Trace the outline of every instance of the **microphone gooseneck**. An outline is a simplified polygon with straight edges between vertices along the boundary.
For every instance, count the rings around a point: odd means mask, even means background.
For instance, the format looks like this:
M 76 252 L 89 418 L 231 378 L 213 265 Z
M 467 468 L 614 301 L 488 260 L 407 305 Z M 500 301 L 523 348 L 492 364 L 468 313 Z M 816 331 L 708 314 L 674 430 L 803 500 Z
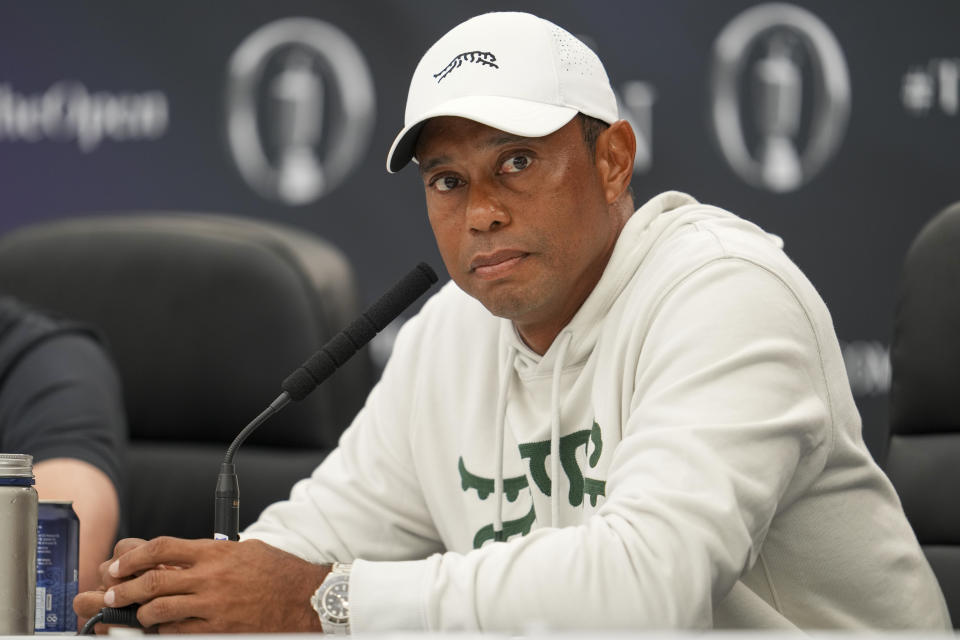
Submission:
M 238 480 L 233 459 L 239 447 L 256 428 L 274 414 L 287 405 L 290 399 L 287 392 L 283 392 L 262 412 L 238 434 L 228 448 L 220 468 L 215 493 L 214 538 L 220 540 L 238 540 L 239 524 L 239 489 Z
M 430 266 L 421 262 L 348 326 L 333 338 L 283 381 L 282 386 L 283 392 L 260 414 L 240 432 L 228 448 L 219 472 L 215 495 L 214 538 L 220 540 L 239 540 L 239 491 L 238 480 L 233 460 L 239 447 L 256 428 L 288 404 L 290 400 L 300 401 L 304 398 L 430 288 L 439 278 Z

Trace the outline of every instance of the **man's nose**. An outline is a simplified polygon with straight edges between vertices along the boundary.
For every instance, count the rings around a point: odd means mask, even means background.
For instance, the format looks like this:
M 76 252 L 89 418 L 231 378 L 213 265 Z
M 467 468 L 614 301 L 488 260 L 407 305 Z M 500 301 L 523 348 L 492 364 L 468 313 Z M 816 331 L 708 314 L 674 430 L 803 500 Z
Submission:
M 510 217 L 502 202 L 496 197 L 491 188 L 485 185 L 473 183 L 469 188 L 466 216 L 467 225 L 471 232 L 479 233 L 493 231 L 510 223 Z

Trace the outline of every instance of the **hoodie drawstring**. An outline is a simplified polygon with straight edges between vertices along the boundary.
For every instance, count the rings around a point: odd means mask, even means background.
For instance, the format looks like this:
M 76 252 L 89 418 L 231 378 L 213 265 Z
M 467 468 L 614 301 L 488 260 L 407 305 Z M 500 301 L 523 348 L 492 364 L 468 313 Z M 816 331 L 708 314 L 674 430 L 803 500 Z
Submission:
M 560 342 L 552 373 L 551 404 L 551 444 L 550 448 L 551 462 L 551 521 L 550 525 L 556 527 L 559 523 L 559 501 L 560 455 L 559 451 L 561 406 L 560 397 L 560 387 L 561 377 L 567 350 L 572 340 L 572 332 L 565 331 L 560 334 Z
M 495 449 L 497 457 L 494 479 L 494 516 L 493 525 L 495 541 L 504 541 L 503 514 L 504 479 L 503 475 L 504 457 L 505 427 L 509 384 L 512 377 L 517 351 L 515 347 L 509 346 L 504 367 L 501 371 L 500 385 L 498 391 L 495 433 Z M 560 421 L 561 413 L 560 386 L 562 373 L 567 352 L 572 339 L 572 332 L 565 331 L 560 334 L 557 355 L 553 365 L 551 395 L 551 441 L 550 445 L 551 465 L 551 526 L 559 526 L 559 510 L 560 444 Z
M 497 418 L 495 434 L 495 448 L 497 460 L 494 478 L 494 520 L 493 525 L 495 541 L 504 541 L 502 515 L 502 505 L 504 492 L 503 485 L 503 475 L 505 428 L 507 398 L 510 380 L 512 379 L 514 364 L 517 352 L 515 347 L 509 346 L 505 365 L 501 372 L 501 377 L 497 401 Z

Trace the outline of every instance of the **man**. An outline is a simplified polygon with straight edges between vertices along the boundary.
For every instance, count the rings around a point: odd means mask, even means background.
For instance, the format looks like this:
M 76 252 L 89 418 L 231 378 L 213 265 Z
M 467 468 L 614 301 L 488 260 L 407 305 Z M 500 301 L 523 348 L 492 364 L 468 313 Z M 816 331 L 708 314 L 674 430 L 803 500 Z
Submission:
M 943 597 L 891 488 L 863 445 L 859 423 L 828 312 L 814 290 L 773 239 L 745 220 L 676 192 L 659 195 L 634 213 L 629 190 L 635 143 L 629 124 L 618 119 L 616 102 L 601 63 L 587 47 L 557 26 L 528 14 L 506 13 L 480 16 L 453 28 L 424 55 L 411 82 L 404 126 L 387 159 L 390 172 L 418 160 L 430 222 L 452 281 L 402 329 L 386 372 L 334 453 L 283 502 L 269 507 L 238 543 L 166 539 L 122 542 L 104 572 L 108 591 L 81 595 L 75 605 L 87 617 L 101 606 L 140 603 L 139 620 L 162 631 L 465 629 L 515 630 L 534 625 L 556 628 L 949 628 Z
M 99 565 L 109 555 L 116 539 L 119 513 L 117 489 L 119 472 L 118 451 L 125 434 L 125 419 L 117 376 L 110 360 L 94 335 L 76 324 L 59 321 L 32 310 L 11 297 L 0 297 L 0 451 L 33 455 L 37 494 L 42 499 L 71 500 L 80 521 L 79 590 L 95 589 L 100 584 Z

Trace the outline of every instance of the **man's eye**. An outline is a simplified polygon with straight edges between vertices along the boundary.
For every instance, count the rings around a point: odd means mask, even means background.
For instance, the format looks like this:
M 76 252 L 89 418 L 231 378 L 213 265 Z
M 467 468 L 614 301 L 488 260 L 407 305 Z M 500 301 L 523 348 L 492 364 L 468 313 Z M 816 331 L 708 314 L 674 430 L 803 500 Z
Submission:
M 433 182 L 433 186 L 439 191 L 444 192 L 449 191 L 460 185 L 460 179 L 453 176 L 444 176 L 437 179 Z
M 530 162 L 529 156 L 520 154 L 509 157 L 505 160 L 501 166 L 501 171 L 504 173 L 517 173 L 524 170 L 529 166 Z

